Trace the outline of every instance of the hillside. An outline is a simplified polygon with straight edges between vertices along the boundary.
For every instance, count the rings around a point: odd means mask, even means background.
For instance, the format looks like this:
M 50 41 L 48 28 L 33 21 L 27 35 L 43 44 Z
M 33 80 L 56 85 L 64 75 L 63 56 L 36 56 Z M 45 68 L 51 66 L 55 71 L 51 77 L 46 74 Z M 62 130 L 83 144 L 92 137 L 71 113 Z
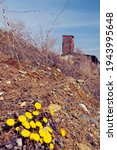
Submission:
M 53 115 L 47 115 L 49 123 L 51 122 L 54 135 L 54 139 L 55 150 L 99 150 L 100 145 L 99 132 L 99 122 L 100 118 L 99 101 L 99 95 L 93 93 L 99 93 L 99 75 L 95 73 L 94 74 L 90 74 L 89 78 L 81 73 L 82 72 L 71 73 L 71 66 L 69 67 L 68 62 L 64 62 L 64 65 L 62 64 L 60 59 L 54 54 L 49 51 L 47 55 L 43 52 L 36 49 L 33 45 L 28 43 L 20 38 L 15 36 L 14 43 L 12 38 L 13 36 L 8 33 L 1 30 L 0 33 L 0 104 L 1 108 L 0 115 L 0 150 L 11 149 L 24 149 L 36 150 L 40 149 L 44 150 L 49 149 L 47 145 L 39 145 L 38 142 L 31 142 L 27 139 L 23 143 L 20 135 L 14 133 L 14 127 L 7 130 L 5 127 L 5 122 L 9 117 L 13 117 L 21 114 L 27 111 L 31 111 L 34 102 L 38 101 L 42 104 L 43 110 L 41 114 L 48 114 L 49 105 L 53 104 L 55 111 Z M 59 129 L 63 127 L 66 131 L 65 137 L 61 137 L 59 134 Z M 16 141 L 20 138 L 20 143 Z M 18 40 L 19 46 L 18 45 L 16 39 Z M 11 55 L 11 49 L 13 54 Z

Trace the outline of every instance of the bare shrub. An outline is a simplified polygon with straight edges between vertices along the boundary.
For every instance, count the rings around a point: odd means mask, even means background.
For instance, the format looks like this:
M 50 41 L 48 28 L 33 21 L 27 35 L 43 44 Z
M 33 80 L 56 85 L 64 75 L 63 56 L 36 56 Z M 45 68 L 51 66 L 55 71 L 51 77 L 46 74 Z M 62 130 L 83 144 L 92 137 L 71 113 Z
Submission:
M 86 58 L 81 51 L 77 51 L 74 55 L 70 56 L 62 56 L 58 55 L 53 51 L 54 49 L 54 43 L 55 43 L 54 39 L 49 39 L 43 43 L 39 48 L 37 44 L 28 36 L 29 40 L 27 38 L 23 38 L 22 34 L 14 31 L 15 30 L 12 30 L 8 32 L 1 30 L 0 31 L 0 51 L 3 52 L 8 55 L 12 58 L 17 60 L 20 68 L 20 62 L 23 61 L 28 61 L 32 62 L 33 65 L 42 66 L 40 65 L 45 65 L 59 68 L 65 75 L 74 77 L 76 80 L 81 79 L 85 80 L 86 81 L 86 85 L 84 90 L 88 93 L 89 91 L 93 93 L 93 95 L 99 96 L 99 68 L 94 64 L 92 63 L 90 59 Z M 98 87 L 93 89 L 95 90 L 93 92 L 92 87 L 96 87 L 97 85 Z

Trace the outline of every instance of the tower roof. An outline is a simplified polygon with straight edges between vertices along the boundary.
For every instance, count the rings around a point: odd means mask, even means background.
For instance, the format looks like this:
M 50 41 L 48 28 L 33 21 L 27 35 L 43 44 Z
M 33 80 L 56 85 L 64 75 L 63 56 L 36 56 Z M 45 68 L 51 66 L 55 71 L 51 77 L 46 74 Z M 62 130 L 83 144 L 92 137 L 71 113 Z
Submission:
M 70 37 L 74 38 L 74 36 L 72 35 L 63 35 L 63 37 Z

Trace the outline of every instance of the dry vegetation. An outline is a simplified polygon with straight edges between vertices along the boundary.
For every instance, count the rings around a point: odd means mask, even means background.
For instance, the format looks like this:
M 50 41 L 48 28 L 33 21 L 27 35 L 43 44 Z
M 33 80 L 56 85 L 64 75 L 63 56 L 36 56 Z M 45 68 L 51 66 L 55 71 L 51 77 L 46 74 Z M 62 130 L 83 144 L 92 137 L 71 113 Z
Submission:
M 3 110 L 0 112 L 1 120 L 0 126 L 4 126 L 4 122 L 10 115 L 13 116 L 15 112 L 19 113 L 24 112 L 27 108 L 21 103 L 26 103 L 30 106 L 35 98 L 41 100 L 42 104 L 47 110 L 49 103 L 54 103 L 59 105 L 62 107 L 61 111 L 56 113 L 54 117 L 54 120 L 58 128 L 62 126 L 66 129 L 67 135 L 64 139 L 60 139 L 58 146 L 54 149 L 61 150 L 61 149 L 68 150 L 99 150 L 99 67 L 94 64 L 91 64 L 90 60 L 86 59 L 83 54 L 78 52 L 73 56 L 66 58 L 66 56 L 60 56 L 54 53 L 54 49 L 52 49 L 54 42 L 53 40 L 46 40 L 43 45 L 39 47 L 32 38 L 28 36 L 24 36 L 22 33 L 16 32 L 17 31 L 12 29 L 9 31 L 0 30 L 0 75 L 1 73 L 0 81 L 1 87 L 0 104 Z M 1 127 L 0 136 L 1 134 L 0 142 L 0 146 L 7 145 L 11 137 L 17 138 L 11 133 L 14 131 L 7 133 L 2 131 Z M 29 143 L 28 146 L 32 146 Z M 3 150 L 6 148 L 0 148 Z M 35 148 L 29 148 L 32 150 Z
M 25 36 L 20 33 L 15 29 L 8 32 L 2 31 L 1 29 L 0 34 L 0 45 L 1 43 L 0 51 L 8 55 L 9 55 L 10 59 L 15 59 L 18 63 L 19 67 L 21 67 L 20 63 L 22 62 L 20 61 L 28 61 L 33 62 L 33 64 L 37 66 L 44 65 L 45 65 L 58 68 L 66 75 L 74 77 L 76 80 L 81 79 L 85 80 L 88 86 L 88 90 L 90 90 L 85 92 L 93 92 L 92 94 L 98 98 L 99 100 L 99 66 L 98 66 L 93 63 L 82 54 L 82 52 L 77 50 L 75 55 L 73 56 L 60 56 L 55 53 L 53 47 L 53 45 L 55 41 L 52 39 L 53 40 L 46 39 L 44 43 L 43 44 L 41 43 L 40 47 L 38 46 L 30 36 Z M 97 86 L 96 87 L 96 88 L 93 87 Z M 93 91 L 91 90 L 94 89 Z

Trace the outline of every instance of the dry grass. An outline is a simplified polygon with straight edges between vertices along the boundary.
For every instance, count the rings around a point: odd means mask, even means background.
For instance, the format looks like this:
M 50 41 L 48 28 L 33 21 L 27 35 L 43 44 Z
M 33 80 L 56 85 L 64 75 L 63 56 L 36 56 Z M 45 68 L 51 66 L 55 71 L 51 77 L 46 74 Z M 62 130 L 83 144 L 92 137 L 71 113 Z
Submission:
M 75 55 L 73 56 L 61 56 L 57 55 L 54 51 L 52 51 L 54 43 L 54 40 L 46 40 L 41 47 L 38 47 L 34 40 L 31 37 L 22 35 L 21 33 L 15 32 L 14 30 L 8 31 L 10 32 L 6 31 L 0 30 L 0 52 L 1 52 L 9 56 L 10 58 L 10 60 L 16 60 L 17 63 L 18 61 L 18 65 L 17 66 L 21 68 L 21 62 L 27 61 L 33 63 L 33 66 L 40 66 L 44 65 L 59 68 L 65 75 L 74 77 L 76 80 L 81 79 L 85 80 L 86 86 L 82 87 L 88 87 L 84 90 L 88 93 L 92 92 L 94 96 L 98 97 L 99 99 L 99 67 L 93 63 L 82 54 L 81 52 L 77 51 Z M 92 90 L 93 88 L 94 90 L 94 91 Z M 96 89 L 95 87 L 96 85 Z

